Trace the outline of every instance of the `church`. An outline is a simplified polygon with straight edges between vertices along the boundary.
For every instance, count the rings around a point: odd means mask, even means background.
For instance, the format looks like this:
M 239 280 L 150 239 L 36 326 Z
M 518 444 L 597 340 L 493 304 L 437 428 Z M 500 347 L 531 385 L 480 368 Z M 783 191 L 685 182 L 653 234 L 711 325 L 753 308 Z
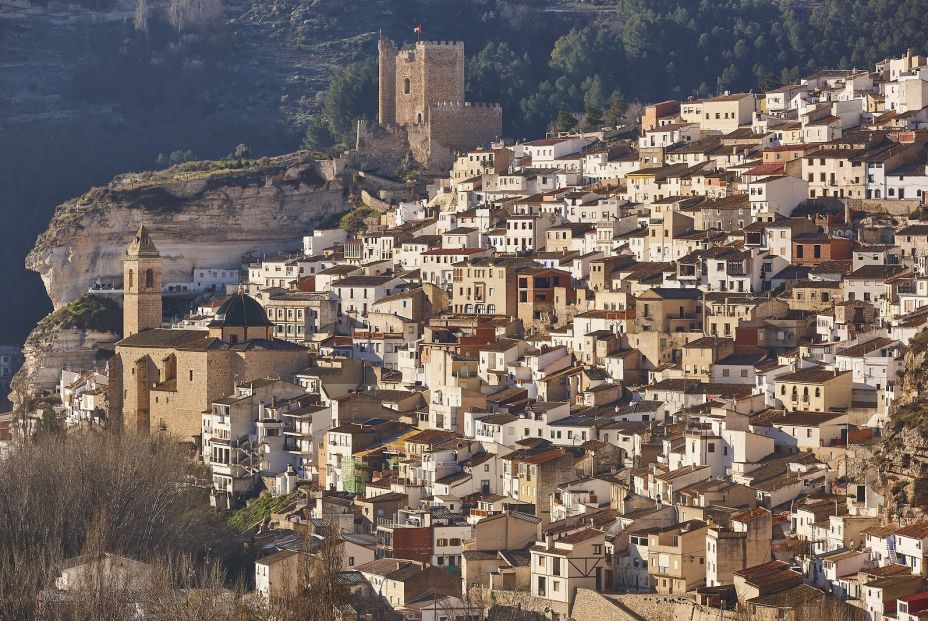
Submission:
M 235 384 L 263 377 L 278 377 L 285 379 L 308 366 L 308 351 L 300 345 L 273 339 L 273 326 L 261 305 L 251 297 L 241 293 L 231 296 L 217 311 L 207 330 L 172 329 L 162 328 L 162 258 L 145 227 L 140 226 L 124 257 L 124 331 L 110 364 L 110 421 L 130 432 L 144 433 L 165 433 L 185 442 L 200 442 L 202 413 L 209 410 L 211 402 L 233 392 Z

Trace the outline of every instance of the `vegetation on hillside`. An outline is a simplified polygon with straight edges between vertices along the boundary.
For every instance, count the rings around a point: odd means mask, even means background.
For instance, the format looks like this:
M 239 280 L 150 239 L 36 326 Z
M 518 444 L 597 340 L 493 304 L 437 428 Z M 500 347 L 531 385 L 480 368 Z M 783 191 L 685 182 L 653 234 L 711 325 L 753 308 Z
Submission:
M 266 491 L 257 497 L 247 502 L 246 506 L 231 513 L 226 521 L 228 525 L 238 531 L 242 532 L 247 530 L 266 519 L 273 513 L 277 512 L 305 497 L 306 487 L 302 485 L 288 495 L 280 496 L 274 496 Z
M 454 2 L 441 0 L 432 7 L 435 23 L 427 23 L 426 34 L 452 32 L 452 38 L 466 40 L 468 56 L 466 70 L 468 99 L 502 103 L 506 135 L 530 137 L 549 129 L 572 129 L 568 116 L 589 118 L 588 128 L 601 120 L 613 123 L 621 114 L 603 120 L 602 115 L 616 101 L 649 101 L 714 95 L 723 90 L 760 91 L 798 80 L 803 75 L 825 68 L 871 68 L 876 60 L 904 53 L 907 48 L 928 52 L 928 32 L 920 27 L 923 8 L 918 0 L 898 0 L 876 3 L 867 0 L 829 1 L 811 4 L 794 0 L 617 0 L 614 10 L 586 20 L 569 18 L 561 11 L 557 20 L 544 16 L 553 3 L 533 3 L 517 0 L 485 0 L 481 2 Z M 327 140 L 335 142 L 349 138 L 357 118 L 372 118 L 376 110 L 374 96 L 366 100 L 366 107 L 349 98 L 362 93 L 376 93 L 376 75 L 371 60 L 337 71 L 320 113 L 331 133 Z M 321 123 L 317 119 L 309 129 L 317 134 Z
M 57 329 L 65 329 L 76 328 L 82 330 L 91 330 L 120 334 L 122 329 L 122 311 L 118 303 L 111 298 L 85 293 L 70 303 L 54 312 L 42 320 L 35 333 L 43 333 Z

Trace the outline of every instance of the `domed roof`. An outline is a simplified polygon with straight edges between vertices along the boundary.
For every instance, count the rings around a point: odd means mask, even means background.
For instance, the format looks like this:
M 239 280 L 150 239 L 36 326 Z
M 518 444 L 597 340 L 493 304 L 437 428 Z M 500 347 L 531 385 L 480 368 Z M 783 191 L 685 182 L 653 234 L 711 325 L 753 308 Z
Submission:
M 254 298 L 242 293 L 238 293 L 233 295 L 217 309 L 214 319 L 210 322 L 209 327 L 227 328 L 242 327 L 268 327 L 273 325 L 267 316 L 263 307 Z

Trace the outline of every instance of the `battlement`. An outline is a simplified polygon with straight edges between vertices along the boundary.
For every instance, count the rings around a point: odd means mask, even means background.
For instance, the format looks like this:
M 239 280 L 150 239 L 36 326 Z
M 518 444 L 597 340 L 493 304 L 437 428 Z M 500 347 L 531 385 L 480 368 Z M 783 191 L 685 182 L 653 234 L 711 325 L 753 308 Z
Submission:
M 417 48 L 463 48 L 464 44 L 463 41 L 419 41 L 415 44 Z
M 501 107 L 501 105 L 497 103 L 479 102 L 462 102 L 441 101 L 433 103 L 433 107 L 439 107 L 445 109 L 454 109 L 477 108 L 496 109 Z

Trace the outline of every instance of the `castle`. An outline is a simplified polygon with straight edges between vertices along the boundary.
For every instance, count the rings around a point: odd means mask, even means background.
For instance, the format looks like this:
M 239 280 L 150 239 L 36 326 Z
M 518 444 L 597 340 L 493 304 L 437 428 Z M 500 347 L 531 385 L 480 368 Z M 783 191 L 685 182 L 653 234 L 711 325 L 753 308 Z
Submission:
M 378 44 L 379 60 L 379 123 L 385 127 L 397 127 L 405 130 L 413 154 L 420 163 L 432 167 L 450 168 L 455 152 L 470 149 L 502 137 L 502 112 L 499 104 L 478 104 L 465 101 L 464 68 L 464 47 L 462 42 L 417 42 L 414 49 L 398 50 L 394 42 L 381 37 Z
M 245 294 L 234 294 L 218 309 L 207 330 L 162 329 L 162 257 L 143 225 L 138 230 L 124 257 L 124 338 L 116 344 L 116 351 L 109 363 L 109 417 L 112 425 L 121 426 L 128 431 L 142 433 L 165 432 L 182 441 L 197 441 L 201 433 L 202 413 L 210 408 L 212 402 L 233 392 L 235 383 L 271 376 L 285 377 L 305 368 L 308 363 L 307 350 L 298 345 L 274 339 L 272 335 L 273 326 L 260 304 Z

